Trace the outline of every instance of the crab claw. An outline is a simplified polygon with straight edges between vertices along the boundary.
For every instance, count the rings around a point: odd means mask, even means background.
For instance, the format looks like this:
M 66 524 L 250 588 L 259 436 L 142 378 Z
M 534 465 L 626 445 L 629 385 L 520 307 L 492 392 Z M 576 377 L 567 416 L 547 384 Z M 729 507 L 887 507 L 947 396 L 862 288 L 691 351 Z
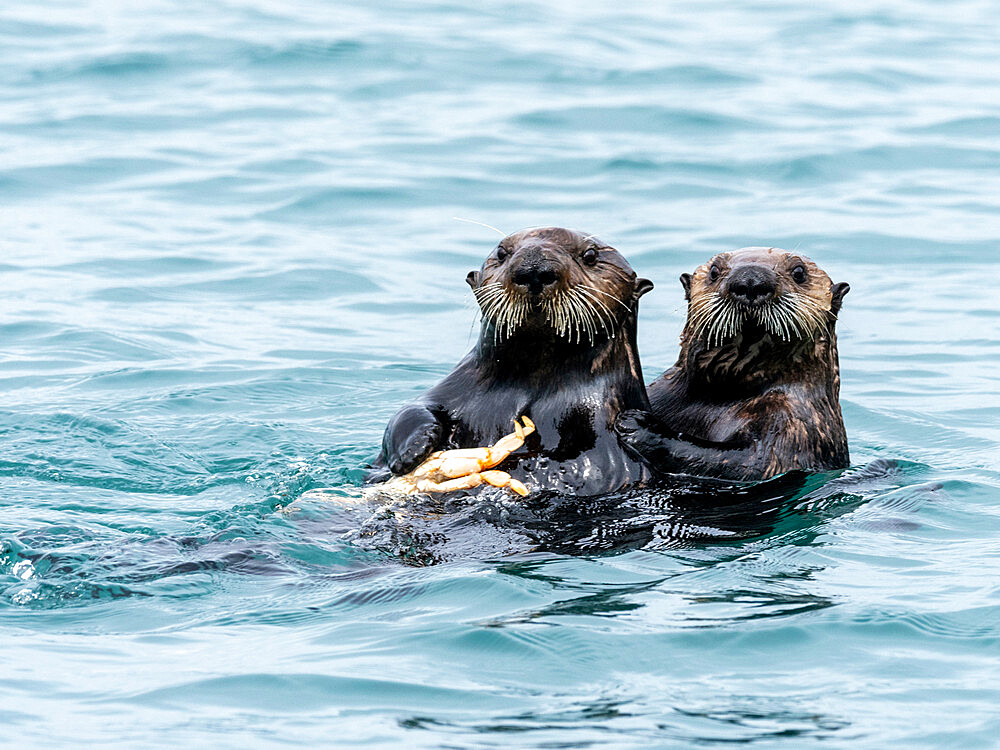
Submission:
M 512 452 L 523 446 L 525 437 L 535 431 L 535 424 L 526 416 L 522 417 L 523 427 L 515 418 L 514 422 L 515 432 L 501 438 L 486 450 L 488 454 L 479 468 L 486 469 L 495 467 L 508 457 Z
M 523 497 L 529 494 L 527 487 L 519 480 L 515 479 L 505 472 L 494 470 L 480 472 L 480 475 L 483 481 L 492 486 L 500 488 L 507 488 L 519 495 Z

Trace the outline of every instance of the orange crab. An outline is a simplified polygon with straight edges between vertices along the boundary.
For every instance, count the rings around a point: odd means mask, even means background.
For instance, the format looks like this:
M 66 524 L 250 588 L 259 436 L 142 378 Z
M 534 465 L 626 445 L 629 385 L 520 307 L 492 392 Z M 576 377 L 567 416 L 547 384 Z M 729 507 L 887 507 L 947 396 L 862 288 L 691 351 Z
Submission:
M 529 492 L 526 486 L 505 472 L 492 469 L 523 445 L 525 436 L 535 431 L 535 424 L 526 416 L 522 416 L 523 425 L 514 419 L 515 431 L 501 438 L 490 447 L 448 450 L 434 452 L 421 464 L 408 474 L 393 478 L 385 484 L 386 489 L 404 494 L 413 494 L 423 492 L 446 492 L 477 487 L 484 483 L 500 488 L 508 488 L 520 496 L 527 496 Z

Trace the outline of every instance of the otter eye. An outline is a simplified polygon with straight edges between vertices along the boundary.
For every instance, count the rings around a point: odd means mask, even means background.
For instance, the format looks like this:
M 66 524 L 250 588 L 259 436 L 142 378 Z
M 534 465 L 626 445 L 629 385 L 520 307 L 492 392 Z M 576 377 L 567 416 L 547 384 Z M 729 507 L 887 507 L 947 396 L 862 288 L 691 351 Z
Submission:
M 501 246 L 496 250 L 497 260 L 502 263 L 505 260 L 509 253 L 508 253 L 507 249 Z
M 721 274 L 720 270 L 717 265 L 713 265 L 709 272 L 709 278 L 712 283 L 716 282 Z
M 587 265 L 593 266 L 592 265 L 596 264 L 599 255 L 598 250 L 594 247 L 589 247 L 582 255 L 582 261 Z
M 792 269 L 791 274 L 792 279 L 798 284 L 804 284 L 807 280 L 807 274 L 806 269 L 801 264 Z

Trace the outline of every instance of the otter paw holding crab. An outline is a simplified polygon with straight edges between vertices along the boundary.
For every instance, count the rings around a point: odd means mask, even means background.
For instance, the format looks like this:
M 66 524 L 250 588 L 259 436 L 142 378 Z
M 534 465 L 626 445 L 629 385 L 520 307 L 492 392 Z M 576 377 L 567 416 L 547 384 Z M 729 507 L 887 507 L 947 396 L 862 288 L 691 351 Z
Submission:
M 529 492 L 525 485 L 505 472 L 493 469 L 514 451 L 523 446 L 525 436 L 535 431 L 534 425 L 529 418 L 523 417 L 523 426 L 514 420 L 515 432 L 507 435 L 489 447 L 450 450 L 433 452 L 426 460 L 410 472 L 392 479 L 383 486 L 384 490 L 404 494 L 414 494 L 420 492 L 447 492 L 478 487 L 484 483 L 499 488 L 507 488 L 521 496 L 527 496 Z

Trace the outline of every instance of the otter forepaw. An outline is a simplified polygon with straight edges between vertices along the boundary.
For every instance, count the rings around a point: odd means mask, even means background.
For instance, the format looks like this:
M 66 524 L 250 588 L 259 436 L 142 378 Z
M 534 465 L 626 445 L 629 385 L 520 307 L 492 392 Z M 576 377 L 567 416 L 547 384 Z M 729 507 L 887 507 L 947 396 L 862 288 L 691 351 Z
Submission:
M 387 464 L 391 472 L 397 476 L 406 474 L 412 471 L 426 459 L 436 448 L 441 438 L 442 429 L 440 423 L 434 422 L 423 427 L 409 436 L 393 455 L 387 456 Z
M 644 461 L 652 461 L 658 447 L 662 441 L 660 430 L 665 428 L 651 413 L 645 411 L 632 409 L 621 412 L 615 421 L 614 428 L 620 443 L 624 448 Z
M 629 409 L 621 412 L 616 419 L 614 425 L 615 432 L 621 437 L 628 437 L 634 435 L 647 427 L 649 421 L 649 417 L 648 413 L 637 409 Z

